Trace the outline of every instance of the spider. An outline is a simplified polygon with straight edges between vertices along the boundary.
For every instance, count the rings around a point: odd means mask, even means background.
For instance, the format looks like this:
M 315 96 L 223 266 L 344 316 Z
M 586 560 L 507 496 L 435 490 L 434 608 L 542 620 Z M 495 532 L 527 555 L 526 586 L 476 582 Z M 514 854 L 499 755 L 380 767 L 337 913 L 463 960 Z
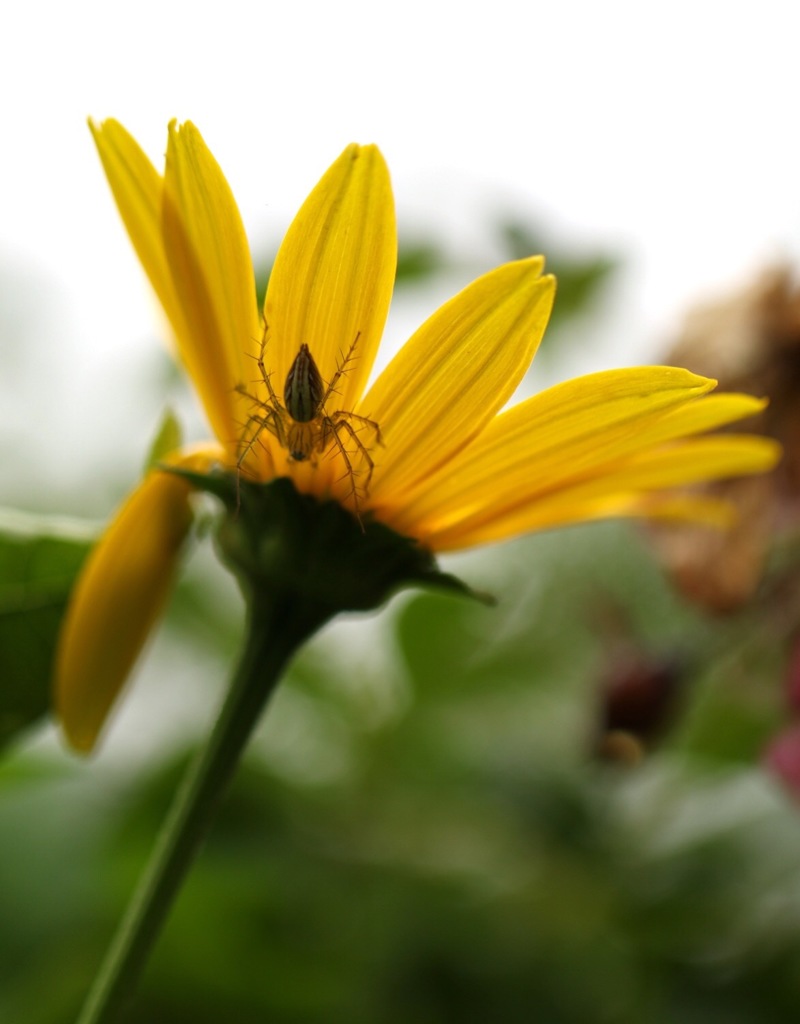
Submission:
M 344 476 L 349 478 L 356 518 L 361 522 L 359 506 L 359 484 L 362 498 L 367 496 L 375 463 L 358 432 L 366 428 L 372 431 L 375 443 L 382 444 L 381 430 L 375 421 L 346 410 L 327 411 L 326 405 L 353 358 L 360 336 L 360 331 L 326 387 L 308 344 L 302 343 L 284 382 L 283 403 L 275 391 L 264 361 L 269 327 L 265 321 L 257 365 L 268 394 L 266 401 L 255 397 L 241 385 L 235 389 L 254 403 L 257 408 L 245 425 L 237 470 L 241 473 L 243 464 L 264 431 L 271 433 L 288 453 L 291 460 L 299 462 L 308 461 L 315 466 L 318 458 L 334 447 L 341 455 L 346 467 Z M 360 467 L 354 469 L 354 457 L 366 464 L 366 478 L 362 484 L 356 482 Z M 353 443 L 349 451 L 345 441 Z

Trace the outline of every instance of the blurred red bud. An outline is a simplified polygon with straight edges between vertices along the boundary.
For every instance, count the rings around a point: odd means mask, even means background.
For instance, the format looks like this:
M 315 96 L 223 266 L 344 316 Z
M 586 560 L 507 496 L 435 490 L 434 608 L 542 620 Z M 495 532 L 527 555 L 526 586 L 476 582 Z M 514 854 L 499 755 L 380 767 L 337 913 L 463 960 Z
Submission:
M 596 744 L 597 753 L 604 758 L 633 764 L 641 758 L 646 747 L 669 727 L 676 712 L 683 674 L 677 661 L 673 659 L 661 659 L 641 654 L 623 660 L 609 667 L 601 687 L 599 717 L 599 738 Z
M 800 800 L 800 723 L 796 723 L 776 735 L 770 742 L 764 753 L 762 760 L 763 765 L 767 771 L 782 782 L 785 787 L 796 799 Z
M 784 693 L 787 704 L 790 710 L 795 713 L 800 712 L 800 638 L 795 638 L 784 678 Z

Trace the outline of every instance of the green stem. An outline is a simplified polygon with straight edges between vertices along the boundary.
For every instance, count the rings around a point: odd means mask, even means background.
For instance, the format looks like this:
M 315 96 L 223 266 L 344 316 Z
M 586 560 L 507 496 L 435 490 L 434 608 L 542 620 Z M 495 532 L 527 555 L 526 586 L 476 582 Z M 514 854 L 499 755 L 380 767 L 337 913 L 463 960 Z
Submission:
M 141 878 L 76 1024 L 111 1024 L 132 994 L 177 893 L 210 827 L 216 809 L 263 708 L 292 653 L 328 616 L 299 608 L 294 601 L 277 601 L 273 596 L 251 602 L 247 637 L 242 657 L 219 716 L 208 741 L 189 768 L 162 827 L 149 862 Z

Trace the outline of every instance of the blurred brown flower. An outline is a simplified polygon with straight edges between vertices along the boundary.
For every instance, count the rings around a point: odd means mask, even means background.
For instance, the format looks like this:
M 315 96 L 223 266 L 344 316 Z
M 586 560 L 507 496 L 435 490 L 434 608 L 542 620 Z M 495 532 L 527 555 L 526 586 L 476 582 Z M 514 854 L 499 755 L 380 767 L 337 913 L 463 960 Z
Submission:
M 666 361 L 718 379 L 722 388 L 769 397 L 770 405 L 747 429 L 776 438 L 784 446 L 784 460 L 769 474 L 702 485 L 697 490 L 729 501 L 737 508 L 738 520 L 728 532 L 697 525 L 655 525 L 653 535 L 659 554 L 681 590 L 693 601 L 715 612 L 732 611 L 744 604 L 753 594 L 762 578 L 765 560 L 775 538 L 797 525 L 800 511 L 800 285 L 788 265 L 769 268 L 748 286 L 718 301 L 700 306 L 687 315 L 680 338 L 668 354 Z

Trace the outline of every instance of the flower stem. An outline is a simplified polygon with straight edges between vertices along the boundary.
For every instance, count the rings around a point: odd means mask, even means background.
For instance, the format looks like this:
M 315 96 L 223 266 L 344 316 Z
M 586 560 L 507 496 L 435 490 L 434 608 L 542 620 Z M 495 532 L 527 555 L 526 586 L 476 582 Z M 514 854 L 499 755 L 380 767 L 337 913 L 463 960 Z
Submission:
M 319 609 L 300 608 L 296 602 L 279 600 L 273 594 L 254 597 L 250 605 L 247 636 L 241 660 L 208 741 L 189 768 L 165 820 L 148 863 L 84 1005 L 76 1024 L 111 1024 L 131 996 L 175 898 L 208 831 L 218 805 L 263 708 L 292 653 L 329 617 Z

